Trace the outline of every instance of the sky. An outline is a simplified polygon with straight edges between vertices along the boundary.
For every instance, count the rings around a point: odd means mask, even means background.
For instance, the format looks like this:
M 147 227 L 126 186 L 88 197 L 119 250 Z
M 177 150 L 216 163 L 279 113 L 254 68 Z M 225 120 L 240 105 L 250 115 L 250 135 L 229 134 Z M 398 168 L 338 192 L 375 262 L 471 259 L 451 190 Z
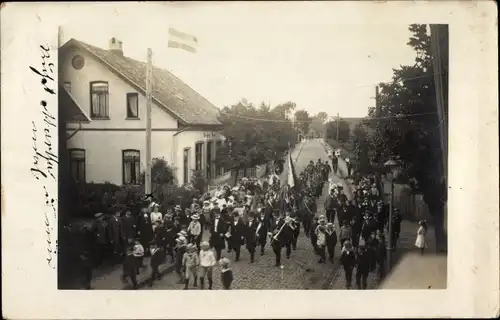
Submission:
M 391 80 L 392 68 L 414 63 L 415 53 L 406 44 L 409 38 L 408 24 L 385 24 L 369 19 L 369 13 L 363 12 L 352 19 L 343 18 L 325 2 L 309 3 L 296 2 L 278 4 L 241 2 L 229 3 L 212 3 L 208 2 L 174 3 L 130 3 L 72 4 L 72 10 L 77 9 L 80 14 L 71 16 L 62 26 L 61 41 L 65 42 L 72 38 L 107 49 L 109 39 L 114 36 L 123 42 L 124 55 L 145 62 L 148 47 L 153 50 L 153 65 L 169 70 L 218 107 L 234 104 L 244 98 L 255 104 L 263 102 L 275 105 L 289 101 L 295 102 L 298 109 L 304 109 L 313 114 L 323 111 L 332 116 L 338 114 L 342 117 L 362 117 L 367 115 L 368 108 L 374 105 L 375 87 L 377 83 Z M 178 49 L 167 48 L 169 26 L 196 36 L 199 42 L 198 52 L 194 54 Z

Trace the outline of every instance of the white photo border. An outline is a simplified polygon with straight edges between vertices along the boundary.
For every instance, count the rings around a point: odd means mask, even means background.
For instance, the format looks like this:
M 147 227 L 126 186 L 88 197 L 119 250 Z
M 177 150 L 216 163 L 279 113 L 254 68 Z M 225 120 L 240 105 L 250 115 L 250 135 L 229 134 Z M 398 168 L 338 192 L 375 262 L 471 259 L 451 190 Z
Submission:
M 74 20 L 88 19 L 91 28 L 92 12 L 103 6 L 154 10 L 170 4 L 146 3 L 8 3 L 1 8 L 2 158 L 2 303 L 5 317 L 11 319 L 32 319 L 103 318 L 107 319 L 180 318 L 298 318 L 491 317 L 498 316 L 499 298 L 498 109 L 497 15 L 494 1 L 406 1 L 388 2 L 311 2 L 240 4 L 249 6 L 249 14 L 292 16 L 295 11 L 310 10 L 312 20 L 321 21 L 325 10 L 335 11 L 338 24 L 390 24 L 406 26 L 412 23 L 436 23 L 449 24 L 450 48 L 449 108 L 448 283 L 446 290 L 314 291 L 113 291 L 78 291 L 58 290 L 56 270 L 49 267 L 47 261 L 47 224 L 53 226 L 52 237 L 58 234 L 54 215 L 46 219 L 43 212 L 47 210 L 42 185 L 30 171 L 33 165 L 32 120 L 42 127 L 43 116 L 40 110 L 40 99 L 46 97 L 39 80 L 28 67 L 40 64 L 40 45 L 48 43 L 53 49 L 51 53 L 57 66 L 58 27 Z M 57 94 L 47 97 L 47 109 L 57 115 Z M 47 180 L 46 186 L 50 195 L 57 195 L 57 181 Z M 204 3 L 203 5 L 230 5 L 226 3 Z

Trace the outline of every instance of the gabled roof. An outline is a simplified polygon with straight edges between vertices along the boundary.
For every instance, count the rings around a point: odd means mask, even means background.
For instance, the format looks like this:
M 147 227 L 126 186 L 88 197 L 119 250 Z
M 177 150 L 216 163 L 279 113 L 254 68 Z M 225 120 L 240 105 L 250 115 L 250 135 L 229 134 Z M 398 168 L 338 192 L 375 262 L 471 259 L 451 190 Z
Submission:
M 167 70 L 153 67 L 153 101 L 167 112 L 176 118 L 184 125 L 222 125 L 218 118 L 219 109 L 193 89 Z M 61 47 L 61 51 L 73 45 L 86 51 L 108 67 L 112 71 L 140 92 L 145 95 L 146 81 L 146 63 L 129 58 L 113 51 L 100 48 L 84 43 L 75 39 L 71 39 Z
M 63 119 L 67 122 L 75 122 L 86 123 L 90 122 L 90 119 L 83 109 L 80 107 L 70 92 L 68 92 L 66 88 L 62 86 L 59 86 L 59 93 L 58 97 L 60 109 L 61 110 Z

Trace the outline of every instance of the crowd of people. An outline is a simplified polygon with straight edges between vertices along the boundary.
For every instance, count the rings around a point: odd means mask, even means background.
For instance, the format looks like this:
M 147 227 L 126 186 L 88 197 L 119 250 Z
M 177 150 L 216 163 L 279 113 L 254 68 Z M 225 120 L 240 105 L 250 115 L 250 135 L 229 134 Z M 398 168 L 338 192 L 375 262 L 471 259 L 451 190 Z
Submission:
M 107 250 L 123 263 L 123 281 L 132 283 L 133 288 L 138 288 L 137 277 L 144 267 L 143 257 L 150 257 L 151 274 L 148 278 L 149 286 L 162 276 L 158 268 L 169 260 L 173 263 L 180 282 L 187 290 L 191 284 L 204 290 L 206 279 L 210 290 L 213 286 L 213 269 L 218 262 L 221 266 L 221 279 L 224 289 L 230 289 L 233 276 L 230 266 L 231 260 L 240 261 L 242 248 L 247 250 L 250 264 L 254 263 L 256 253 L 266 254 L 268 247 L 274 253 L 276 266 L 281 266 L 282 250 L 289 260 L 297 246 L 297 241 L 302 231 L 310 240 L 312 249 L 318 258 L 318 263 L 334 263 L 337 242 L 341 247 L 340 261 L 345 271 L 347 288 L 351 287 L 353 270 L 356 269 L 356 283 L 359 289 L 367 288 L 366 280 L 369 272 L 377 271 L 383 278 L 386 249 L 384 231 L 388 222 L 387 208 L 381 200 L 374 177 L 366 177 L 357 182 L 350 201 L 341 183 L 334 184 L 329 177 L 331 172 L 339 170 L 333 155 L 332 165 L 327 161 L 311 162 L 298 176 L 293 187 L 282 185 L 277 174 L 273 173 L 268 179 L 242 178 L 235 187 L 223 186 L 213 192 L 194 199 L 188 208 L 182 208 L 179 204 L 165 209 L 153 201 L 136 217 L 127 209 L 106 220 L 102 213 L 98 213 L 91 229 L 94 244 L 93 251 L 82 255 L 82 261 L 94 260 L 98 266 Z M 326 183 L 329 193 L 324 203 L 324 214 L 318 215 L 317 199 L 322 195 Z M 393 216 L 393 243 L 397 241 L 401 220 L 397 212 Z M 85 287 L 89 288 L 93 264 L 86 263 Z M 226 256 L 221 255 L 226 248 Z

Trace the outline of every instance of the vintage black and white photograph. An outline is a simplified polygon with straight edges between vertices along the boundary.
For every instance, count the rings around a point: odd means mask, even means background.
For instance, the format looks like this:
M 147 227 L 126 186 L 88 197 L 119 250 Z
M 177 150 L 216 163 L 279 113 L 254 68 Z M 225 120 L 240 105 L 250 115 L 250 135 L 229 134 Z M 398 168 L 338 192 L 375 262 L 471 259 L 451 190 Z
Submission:
M 448 30 L 447 24 L 316 24 L 259 22 L 237 9 L 228 17 L 212 14 L 210 6 L 184 8 L 176 21 L 165 21 L 154 15 L 136 22 L 132 11 L 114 15 L 96 12 L 99 28 L 70 23 L 59 27 L 59 218 L 58 289 L 99 290 L 354 290 L 377 289 L 446 289 L 447 270 L 447 228 Z
M 2 315 L 9 319 L 125 319 L 392 318 L 495 317 L 499 314 L 498 113 L 498 33 L 494 2 L 426 1 L 176 2 L 1 3 L 1 110 Z

